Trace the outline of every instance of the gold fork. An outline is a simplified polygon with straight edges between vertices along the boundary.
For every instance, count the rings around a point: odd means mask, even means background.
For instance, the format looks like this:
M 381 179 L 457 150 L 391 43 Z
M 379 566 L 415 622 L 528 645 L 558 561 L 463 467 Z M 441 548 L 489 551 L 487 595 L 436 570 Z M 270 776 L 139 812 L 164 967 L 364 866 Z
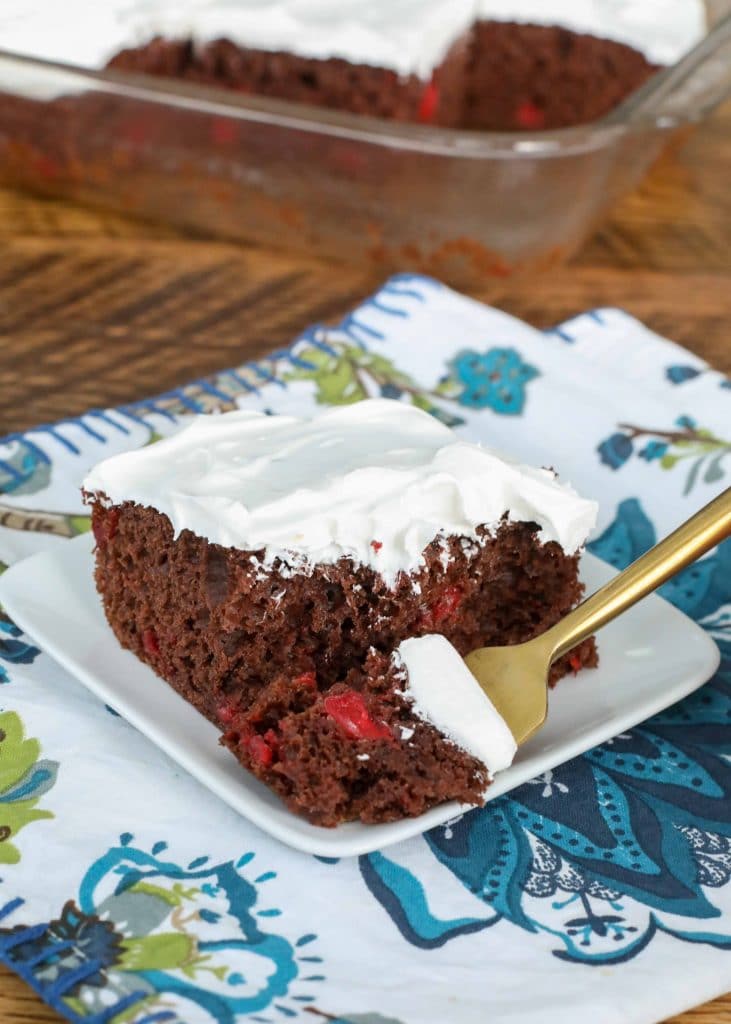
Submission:
M 523 744 L 544 724 L 547 714 L 548 674 L 552 663 L 660 586 L 679 571 L 731 535 L 731 487 L 727 490 L 543 634 L 528 642 L 512 646 L 477 649 L 466 656 L 465 662 L 482 688 L 507 723 L 519 745 Z

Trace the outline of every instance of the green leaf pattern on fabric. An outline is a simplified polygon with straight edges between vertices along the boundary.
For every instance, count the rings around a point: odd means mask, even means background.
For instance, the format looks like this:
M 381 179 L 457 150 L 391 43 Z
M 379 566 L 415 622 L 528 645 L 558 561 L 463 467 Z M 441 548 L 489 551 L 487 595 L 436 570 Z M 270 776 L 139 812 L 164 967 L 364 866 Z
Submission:
M 55 762 L 39 761 L 40 745 L 36 739 L 24 738 L 23 724 L 19 716 L 13 712 L 2 712 L 0 716 L 0 864 L 14 864 L 20 860 L 20 851 L 10 840 L 29 824 L 37 820 L 53 818 L 52 812 L 36 808 L 40 798 L 55 782 L 57 766 Z

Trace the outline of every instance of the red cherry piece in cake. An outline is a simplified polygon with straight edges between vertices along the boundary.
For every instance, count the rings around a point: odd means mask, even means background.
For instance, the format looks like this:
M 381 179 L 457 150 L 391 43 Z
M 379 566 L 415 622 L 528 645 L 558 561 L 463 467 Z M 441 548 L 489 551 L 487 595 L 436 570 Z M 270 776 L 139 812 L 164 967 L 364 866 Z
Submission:
M 92 530 L 95 540 L 97 548 L 102 549 L 115 535 L 117 531 L 119 516 L 119 511 L 115 508 L 107 510 L 103 510 L 94 514 L 92 518 Z
M 231 724 L 234 720 L 237 714 L 235 706 L 228 702 L 223 702 L 216 710 L 217 717 L 223 724 Z
M 457 610 L 461 603 L 463 595 L 462 591 L 459 587 L 453 586 L 447 586 L 435 603 L 430 607 L 428 617 L 431 623 L 435 625 L 452 616 Z
M 274 729 L 268 729 L 264 734 L 264 739 L 269 746 L 275 756 L 279 753 L 280 738 Z
M 362 694 L 353 690 L 349 690 L 342 693 L 328 695 L 324 701 L 324 708 L 328 715 L 333 718 L 340 727 L 351 739 L 389 739 L 393 737 L 391 731 L 385 722 L 378 721 L 371 716 Z
M 374 552 L 378 553 L 383 547 L 383 543 L 377 540 L 373 540 L 370 545 L 374 551 Z
M 582 664 L 580 656 L 576 653 L 572 653 L 569 657 L 569 663 L 574 674 L 575 675 L 582 669 Z
M 418 120 L 423 123 L 431 123 L 435 117 L 439 103 L 439 89 L 433 79 L 426 87 L 422 95 L 418 112 Z
M 147 628 L 142 632 L 142 644 L 145 652 L 153 656 L 160 654 L 160 648 L 158 638 L 156 632 L 152 629 Z
M 302 674 L 293 680 L 293 685 L 298 686 L 303 686 L 312 689 L 317 689 L 317 680 L 315 671 L 311 671 Z
M 210 132 L 211 141 L 216 145 L 222 146 L 231 144 L 237 141 L 239 134 L 239 127 L 237 123 L 229 118 L 214 118 L 211 123 Z
M 544 127 L 546 118 L 544 111 L 539 108 L 536 104 L 529 100 L 523 102 L 516 108 L 515 115 L 515 119 L 518 125 L 526 129 L 538 129 Z
M 244 742 L 252 758 L 257 761 L 265 767 L 271 765 L 274 757 L 274 752 L 271 746 L 264 737 L 255 733 Z

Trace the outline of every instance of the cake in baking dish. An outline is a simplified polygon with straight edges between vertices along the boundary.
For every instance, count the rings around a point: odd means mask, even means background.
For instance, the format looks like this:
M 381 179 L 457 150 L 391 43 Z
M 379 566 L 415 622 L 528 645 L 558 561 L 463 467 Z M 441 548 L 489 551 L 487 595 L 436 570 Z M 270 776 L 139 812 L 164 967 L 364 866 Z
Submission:
M 706 12 L 703 0 L 493 0 L 476 0 L 477 17 L 471 33 L 471 48 L 465 75 L 462 120 L 463 127 L 486 130 L 534 132 L 589 123 L 602 118 L 640 87 L 660 68 L 676 63 L 706 33 Z
M 279 0 L 267 5 L 245 0 L 236 4 L 218 2 L 177 6 L 140 22 L 137 34 L 144 41 L 124 48 L 109 61 L 112 68 L 175 77 L 249 93 L 397 120 L 457 126 L 462 116 L 466 66 L 469 59 L 474 0 L 396 0 L 390 3 L 357 3 L 353 0 L 331 0 L 313 5 L 296 0 Z
M 476 129 L 537 131 L 589 122 L 605 115 L 639 87 L 662 65 L 672 63 L 702 35 L 705 22 L 702 0 L 594 0 L 560 0 L 552 5 L 538 0 L 400 0 L 362 5 L 342 2 L 313 6 L 293 0 L 281 0 L 270 5 L 210 3 L 147 26 L 145 41 L 124 48 L 111 59 L 110 67 L 187 79 L 246 92 L 400 120 Z
M 704 0 L 460 0 L 270 0 L 86 0 L 69 0 L 61 6 L 44 0 L 5 0 L 0 13 L 0 42 L 4 49 L 85 66 L 159 75 L 329 108 L 403 121 L 465 128 L 534 131 L 583 123 L 600 118 L 641 85 L 658 67 L 673 64 L 705 35 L 706 17 Z
M 242 411 L 196 418 L 178 433 L 149 447 L 112 457 L 94 468 L 83 483 L 96 541 L 96 583 L 115 636 L 221 729 L 226 745 L 293 808 L 325 826 L 352 818 L 378 822 L 417 813 L 448 798 L 480 802 L 493 763 L 428 710 L 419 715 L 403 684 L 404 675 L 423 670 L 424 658 L 409 663 L 409 644 L 420 638 L 443 638 L 455 657 L 442 663 L 441 686 L 459 702 L 457 657 L 481 645 L 517 643 L 539 634 L 568 612 L 580 600 L 579 559 L 597 510 L 549 471 L 519 465 L 484 447 L 459 440 L 448 427 L 409 404 L 380 399 L 329 410 L 310 420 Z M 595 642 L 588 640 L 554 667 L 552 683 L 569 670 L 596 664 Z

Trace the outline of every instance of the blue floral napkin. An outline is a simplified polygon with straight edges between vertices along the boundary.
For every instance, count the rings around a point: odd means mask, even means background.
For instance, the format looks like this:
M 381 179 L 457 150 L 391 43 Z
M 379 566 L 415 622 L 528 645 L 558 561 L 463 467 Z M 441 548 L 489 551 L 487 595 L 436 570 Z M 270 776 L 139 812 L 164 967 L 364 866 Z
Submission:
M 0 785 L 0 958 L 72 1021 L 196 1024 L 335 1020 L 357 1024 L 477 1024 L 651 1022 L 713 997 L 731 988 L 731 541 L 664 588 L 665 595 L 702 625 L 723 649 L 719 674 L 695 695 L 630 732 L 472 813 L 384 853 L 333 862 L 298 854 L 269 838 L 220 803 L 0 617 Z M 621 568 L 727 485 L 731 460 L 729 383 L 698 359 L 615 309 L 593 311 L 545 334 L 424 278 L 397 275 L 334 329 L 310 328 L 285 351 L 150 400 L 29 431 L 0 440 L 0 560 L 9 563 L 89 529 L 77 488 L 87 469 L 100 458 L 171 432 L 192 412 L 237 407 L 301 413 L 378 394 L 427 409 L 468 438 L 484 440 L 532 463 L 555 465 L 580 491 L 601 501 L 601 522 L 590 549 Z

